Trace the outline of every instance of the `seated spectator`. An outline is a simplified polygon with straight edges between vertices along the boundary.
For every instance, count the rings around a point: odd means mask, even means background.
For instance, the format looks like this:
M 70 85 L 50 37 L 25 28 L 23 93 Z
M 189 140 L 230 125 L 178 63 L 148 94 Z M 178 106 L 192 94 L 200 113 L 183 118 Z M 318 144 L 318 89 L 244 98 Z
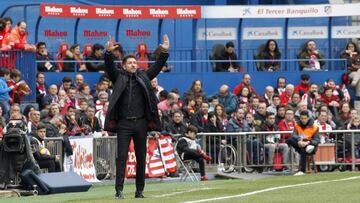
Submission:
M 299 102 L 296 109 L 294 110 L 295 112 L 295 120 L 297 123 L 300 119 L 300 113 L 303 111 L 307 111 L 310 118 L 314 119 L 318 115 L 313 114 L 311 110 L 308 109 L 308 107 L 305 102 Z M 326 111 L 328 111 L 328 109 L 327 106 L 323 106 L 327 109 Z
M 250 101 L 250 99 L 252 95 L 251 96 L 250 91 L 248 87 L 244 87 L 240 90 L 240 94 L 238 96 L 237 94 L 238 100 L 241 103 L 249 103 Z
M 291 101 L 289 102 L 288 103 L 285 107 L 288 109 L 292 109 L 295 112 L 298 106 L 300 101 L 301 101 L 299 93 L 293 93 L 292 98 L 291 96 Z
M 169 122 L 165 125 L 165 129 L 164 130 L 169 133 L 174 134 L 180 134 L 182 135 L 186 133 L 186 129 L 187 127 L 183 120 L 183 115 L 181 111 L 179 109 L 172 114 L 172 118 L 171 118 L 170 122 Z
M 88 106 L 85 112 L 85 117 L 80 118 L 81 126 L 88 126 L 90 127 L 88 133 L 94 135 L 98 134 L 99 135 L 103 136 L 107 135 L 105 131 L 102 130 L 98 119 L 95 116 L 95 108 L 91 106 Z
M 274 88 L 274 93 L 278 93 L 276 94 L 281 95 L 284 91 L 285 93 L 286 82 L 286 78 L 282 76 L 281 76 L 277 78 L 277 85 L 275 89 Z
M 187 98 L 190 97 L 194 97 L 194 98 L 198 96 L 199 95 L 206 96 L 205 92 L 204 92 L 201 80 L 194 80 L 192 83 L 192 84 L 189 90 L 186 91 L 183 96 L 183 100 L 186 104 L 187 102 Z
M 167 111 L 163 111 L 164 113 L 165 121 L 168 122 L 172 119 L 173 113 L 178 112 L 176 111 L 180 111 L 180 108 L 178 104 L 174 102 L 170 104 L 170 109 Z
M 292 135 L 289 139 L 285 140 L 288 145 L 293 147 L 300 155 L 300 171 L 294 175 L 304 175 L 306 168 L 306 158 L 308 155 L 312 155 L 316 153 L 317 149 L 317 147 L 320 141 L 320 137 L 318 132 L 318 128 L 314 123 L 314 122 L 310 117 L 307 111 L 302 111 L 300 114 L 300 121 L 296 123 L 294 131 Z
M 296 124 L 294 117 L 294 111 L 290 109 L 287 109 L 286 111 L 285 118 L 279 122 L 278 126 L 280 131 L 293 131 L 295 127 L 295 122 Z M 290 134 L 281 134 L 280 144 L 281 143 L 285 143 L 285 141 L 292 135 Z
M 36 46 L 37 50 L 36 55 L 36 60 L 47 61 L 45 62 L 38 62 L 37 65 L 37 70 L 43 72 L 54 72 L 58 70 L 57 65 L 57 64 L 51 61 L 55 59 L 48 53 L 47 49 L 46 44 L 45 42 L 38 42 Z
M 283 120 L 285 117 L 286 111 L 286 107 L 280 106 L 278 106 L 277 111 L 275 115 L 276 115 L 275 120 L 276 125 L 278 125 L 282 119 Z
M 178 99 L 178 98 L 177 94 L 170 92 L 167 97 L 167 99 L 157 104 L 158 108 L 159 109 L 163 111 L 167 111 L 170 110 L 171 107 L 170 106 L 171 103 L 177 103 Z
M 194 116 L 190 122 L 193 125 L 197 128 L 199 132 L 204 132 L 205 128 L 205 125 L 208 118 L 208 110 L 209 106 L 207 102 L 203 102 L 199 110 Z
M 196 143 L 195 139 L 196 139 L 197 130 L 195 126 L 189 126 L 186 130 L 185 136 L 181 137 L 178 141 L 176 149 L 179 155 L 182 160 L 194 160 L 199 163 L 200 172 L 201 176 L 201 181 L 205 181 L 209 179 L 208 178 L 205 174 L 205 169 L 204 160 L 209 161 L 213 158 L 209 156 L 202 150 L 200 145 Z
M 339 129 L 340 128 L 344 128 L 345 122 L 349 120 L 350 118 L 350 113 L 351 109 L 350 108 L 350 104 L 347 102 L 343 102 L 340 104 L 340 108 L 339 113 L 337 118 L 335 118 L 335 122 Z
M 255 88 L 251 86 L 251 76 L 248 74 L 244 74 L 242 80 L 242 82 L 234 88 L 233 92 L 235 95 L 239 95 L 240 91 L 243 87 L 247 87 L 250 91 L 250 93 L 252 96 L 256 96 L 257 94 Z
M 75 77 L 75 86 L 78 91 L 79 91 L 80 86 L 84 83 L 84 76 L 81 74 L 76 74 Z
M 208 117 L 205 127 L 205 132 L 223 132 L 223 131 L 224 128 L 222 124 L 215 113 L 214 112 L 210 112 L 208 116 Z
M 105 119 L 107 112 L 109 103 L 110 102 L 106 101 L 102 109 L 98 111 L 95 113 L 95 117 L 98 119 L 102 130 L 104 130 Z
M 79 102 L 80 100 L 76 98 L 76 91 L 75 87 L 71 87 L 67 92 L 67 94 L 68 98 L 66 102 L 67 104 L 67 105 L 75 107 L 77 109 L 81 108 L 79 106 L 80 103 Z
M 84 134 L 85 130 L 87 130 L 89 129 L 85 129 L 81 124 L 76 118 L 76 111 L 75 107 L 71 106 L 68 106 L 66 114 L 64 118 L 64 122 L 67 130 L 66 135 L 71 136 L 79 136 Z
M 272 103 L 272 98 L 274 94 L 274 88 L 271 86 L 266 86 L 265 90 L 264 95 L 260 97 L 260 100 L 265 102 L 267 106 L 267 107 L 271 105 Z
M 254 97 L 251 97 L 250 101 L 250 105 L 247 108 L 247 112 L 251 112 L 251 113 L 255 114 L 258 107 L 260 103 L 260 101 L 259 97 L 256 96 L 252 96 Z
M 299 55 L 299 59 L 301 59 L 301 61 L 299 61 L 300 69 L 302 71 L 317 71 L 322 70 L 325 63 L 325 61 L 321 60 L 325 58 L 324 57 L 322 53 L 318 50 L 316 46 L 316 42 L 313 40 L 308 40 L 303 46 L 301 51 Z
M 65 115 L 68 107 L 69 106 L 67 102 L 66 102 L 68 99 L 68 97 L 65 91 L 63 90 L 59 90 L 58 93 L 58 103 L 60 107 L 60 113 L 61 115 Z
M 225 48 L 219 57 L 213 59 L 216 60 L 222 60 L 227 62 L 216 62 L 215 69 L 214 71 L 217 72 L 238 72 L 240 67 L 238 62 L 232 62 L 238 60 L 237 57 L 236 52 L 235 54 L 234 47 L 235 47 L 233 42 L 227 42 L 225 46 Z
M 6 29 L 9 34 L 11 33 L 11 29 L 13 22 L 10 16 L 8 16 L 4 18 L 4 20 L 6 24 Z
M 59 116 L 60 114 L 60 105 L 57 103 L 51 103 L 49 108 L 48 115 L 48 119 L 50 119 L 54 117 L 55 116 Z
M 36 131 L 38 124 L 39 126 L 40 120 L 40 111 L 36 110 L 34 110 L 29 113 L 29 120 L 27 124 L 27 129 L 29 133 L 34 133 Z
M 278 94 L 274 94 L 272 97 L 272 101 L 270 105 L 270 106 L 267 107 L 267 112 L 271 112 L 275 114 L 277 113 L 277 110 L 280 105 L 280 98 Z
M 60 172 L 61 170 L 60 156 L 58 155 L 55 156 L 50 154 L 50 151 L 46 148 L 44 144 L 44 140 L 46 137 L 46 127 L 43 123 L 39 124 L 38 129 L 33 133 L 31 138 L 30 139 L 33 151 L 33 155 L 35 159 L 39 165 L 41 169 L 45 169 L 44 168 L 48 169 L 48 172 Z
M 63 72 L 74 72 L 75 69 L 75 67 L 77 71 L 82 72 L 87 71 L 85 63 L 83 61 L 83 56 L 80 51 L 80 46 L 79 44 L 75 44 L 70 47 L 70 48 L 71 49 L 66 51 L 66 56 L 64 62 Z M 66 62 L 66 60 L 73 60 L 77 61 L 76 63 L 72 62 Z
M 85 99 L 88 103 L 89 106 L 94 106 L 95 103 L 93 97 L 90 93 L 90 88 L 89 84 L 85 83 L 84 83 L 80 85 L 78 90 L 80 91 L 78 93 L 77 96 L 78 101 L 80 99 Z
M 275 60 L 280 60 L 281 58 L 281 54 L 278 47 L 277 42 L 271 39 L 266 42 L 266 44 L 261 46 L 259 51 L 255 59 L 260 60 L 266 60 L 268 61 L 260 62 L 256 62 L 258 71 L 271 71 L 269 72 L 275 71 L 279 71 L 281 62 Z
M 4 19 L 0 19 L 0 50 L 3 51 L 10 50 L 11 48 L 11 46 L 9 45 L 3 44 L 3 41 L 4 39 L 9 37 L 9 33 L 8 30 L 9 30 Z
M 263 124 L 266 120 L 266 103 L 262 102 L 260 102 L 258 106 L 254 115 L 254 119 L 256 126 L 260 126 L 263 125 Z
M 215 111 L 215 106 L 219 104 L 219 100 L 217 96 L 213 96 L 209 98 L 209 112 Z
M 37 102 L 40 108 L 41 109 L 43 105 L 42 102 L 42 100 L 47 93 L 48 88 L 46 83 L 45 80 L 45 74 L 41 72 L 38 72 L 36 75 L 36 104 Z
M 357 46 L 354 42 L 349 42 L 346 46 L 346 50 L 341 54 L 340 58 L 347 59 L 346 63 L 347 65 L 347 73 L 349 77 L 351 80 L 351 86 L 355 87 L 356 91 L 356 96 L 359 97 L 360 97 L 360 82 L 359 84 L 360 78 L 360 57 L 359 50 Z
M 329 133 L 323 133 L 323 131 L 331 131 L 332 129 L 331 125 L 330 125 L 327 123 L 328 119 L 328 113 L 324 111 L 321 111 L 318 117 L 314 122 L 314 123 L 319 129 L 320 143 L 323 144 L 329 142 L 330 142 L 330 140 Z
M 230 115 L 236 110 L 238 104 L 238 100 L 236 96 L 229 91 L 229 86 L 225 85 L 222 85 L 219 90 L 219 91 L 216 95 L 219 101 L 219 103 L 223 105 L 227 114 Z
M 320 86 L 319 90 L 318 91 L 322 96 L 327 88 L 332 89 L 333 93 L 332 94 L 339 97 L 340 100 L 345 101 L 351 101 L 344 98 L 346 97 L 350 97 L 351 96 L 346 96 L 343 94 L 348 93 L 348 91 L 344 91 L 340 89 L 338 85 L 336 85 L 334 80 L 333 79 L 329 79 L 323 84 L 325 85 Z
M 294 92 L 294 85 L 290 84 L 287 84 L 286 87 L 285 92 L 283 92 L 280 96 L 280 105 L 285 106 L 289 103 Z
M 314 83 L 313 82 L 310 86 L 309 92 L 305 94 L 303 94 L 301 98 L 301 102 L 303 102 L 307 104 L 309 110 L 315 112 L 316 108 L 316 105 L 317 101 L 321 99 L 321 95 L 318 92 L 318 85 Z
M 93 72 L 104 71 L 105 66 L 104 62 L 101 62 L 105 59 L 104 58 L 103 54 L 104 46 L 100 44 L 94 44 L 92 49 L 92 53 L 86 58 L 86 60 L 93 61 L 102 61 L 100 62 L 87 62 L 86 64 L 86 68 L 88 71 L 89 72 Z
M 227 126 L 228 122 L 228 116 L 225 111 L 224 106 L 220 104 L 217 104 L 215 107 L 215 108 L 214 112 L 221 124 L 224 128 Z M 224 131 L 226 130 L 224 129 L 223 129 Z
M 27 26 L 25 21 L 19 21 L 16 26 L 12 29 L 10 35 L 3 40 L 3 46 L 9 46 L 13 49 L 19 49 L 27 51 L 31 51 L 35 52 L 36 50 L 36 46 L 31 44 L 27 43 L 28 31 L 27 33 L 26 28 Z
M 156 77 L 152 80 L 151 81 L 151 85 L 154 92 L 157 98 L 159 99 L 159 93 L 163 90 L 165 89 L 159 85 L 158 82 L 157 78 Z
M 48 90 L 48 94 L 47 94 L 43 97 L 42 102 L 41 102 L 43 106 L 42 105 L 42 109 L 47 108 L 48 108 L 48 106 L 52 103 L 56 103 L 60 100 L 59 99 L 57 95 L 58 94 L 58 90 L 57 86 L 53 84 L 54 85 L 50 85 Z
M 329 109 L 334 116 L 337 117 L 338 117 L 338 112 L 340 105 L 340 98 L 338 96 L 334 95 L 333 94 L 333 90 L 331 88 L 327 88 L 321 98 L 322 98 L 323 103 L 329 107 Z
M 73 88 L 72 79 L 68 76 L 64 76 L 62 80 L 62 82 L 59 86 L 59 90 L 64 90 L 66 93 L 72 86 Z
M 306 93 L 310 90 L 310 75 L 308 74 L 302 74 L 300 77 L 301 79 L 300 83 L 295 87 L 294 92 L 296 92 L 300 94 L 301 95 L 302 95 Z
M 87 100 L 83 98 L 81 99 L 79 99 L 79 109 L 76 109 L 76 119 L 79 120 L 80 120 L 86 116 L 86 110 L 89 106 Z

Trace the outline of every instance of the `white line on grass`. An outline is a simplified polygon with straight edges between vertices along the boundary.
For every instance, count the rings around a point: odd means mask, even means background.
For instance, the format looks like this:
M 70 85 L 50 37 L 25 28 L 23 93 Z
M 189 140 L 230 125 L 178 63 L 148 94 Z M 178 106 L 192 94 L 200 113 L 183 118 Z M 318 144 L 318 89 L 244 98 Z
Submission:
M 360 176 L 356 176 L 347 178 L 333 180 L 321 181 L 311 182 L 298 184 L 288 185 L 281 186 L 269 188 L 264 189 L 246 193 L 240 194 L 238 195 L 228 196 L 213 198 L 198 200 L 183 202 L 186 203 L 193 203 L 204 202 L 222 200 L 227 199 L 244 197 L 253 195 L 266 192 L 282 189 L 287 188 L 297 187 L 302 186 L 318 184 L 324 183 L 335 182 L 351 180 L 358 179 L 360 178 Z
M 175 192 L 161 195 L 155 195 L 151 197 L 153 197 L 157 198 L 164 197 L 173 196 L 186 193 L 197 191 L 207 190 L 211 190 L 213 188 L 195 188 L 193 189 L 182 191 Z

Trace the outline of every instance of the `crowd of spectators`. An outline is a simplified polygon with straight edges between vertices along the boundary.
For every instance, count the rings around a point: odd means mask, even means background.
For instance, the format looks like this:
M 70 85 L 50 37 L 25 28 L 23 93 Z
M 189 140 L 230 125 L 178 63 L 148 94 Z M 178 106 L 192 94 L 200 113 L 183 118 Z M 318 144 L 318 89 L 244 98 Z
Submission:
M 252 86 L 250 74 L 244 74 L 241 82 L 236 87 L 229 87 L 226 83 L 220 86 L 218 92 L 211 94 L 206 94 L 201 80 L 194 80 L 188 91 L 181 95 L 178 89 L 166 90 L 159 84 L 156 78 L 151 82 L 153 90 L 159 101 L 158 106 L 160 118 L 162 122 L 162 130 L 172 134 L 185 134 L 186 128 L 190 125 L 196 126 L 198 132 L 238 132 L 261 131 L 293 130 L 295 122 L 299 121 L 300 112 L 307 111 L 313 121 L 321 131 L 337 129 L 357 129 L 359 125 L 359 117 L 357 112 L 350 103 L 350 95 L 345 84 L 336 84 L 332 78 L 319 85 L 311 82 L 310 74 L 301 74 L 299 84 L 291 84 L 283 77 L 279 77 L 276 84 L 265 88 L 264 94 L 258 94 L 263 90 L 257 90 Z M 37 125 L 46 126 L 46 137 L 90 135 L 99 136 L 112 136 L 104 130 L 104 121 L 112 91 L 109 79 L 104 73 L 94 88 L 89 86 L 81 73 L 77 74 L 74 79 L 68 76 L 63 77 L 61 84 L 46 84 L 44 72 L 53 71 L 59 71 L 59 64 L 52 62 L 53 58 L 48 52 L 45 43 L 40 42 L 35 46 L 27 43 L 26 22 L 20 21 L 11 31 L 7 19 L 0 19 L 0 33 L 3 37 L 1 50 L 6 50 L 14 48 L 37 52 L 38 68 L 38 72 L 36 76 L 36 105 L 28 105 L 20 112 L 21 97 L 29 93 L 20 88 L 21 84 L 21 73 L 16 69 L 2 68 L 0 76 L 0 139 L 6 131 L 7 124 L 13 120 L 21 120 L 24 127 L 30 135 L 36 135 Z M 91 72 L 104 70 L 103 55 L 104 47 L 100 44 L 94 44 L 90 52 L 85 56 L 80 50 L 80 45 L 74 44 L 66 51 L 63 60 L 71 60 L 72 62 L 63 64 L 61 71 L 87 71 Z M 281 63 L 274 60 L 282 58 L 276 40 L 269 40 L 255 58 L 270 61 L 257 63 L 258 71 L 276 71 L 280 69 Z M 347 59 L 348 76 L 351 80 L 350 84 L 356 88 L 357 96 L 360 96 L 360 60 L 356 43 L 349 43 L 341 57 Z M 300 59 L 310 59 L 299 62 L 301 70 L 321 70 L 324 64 L 323 56 L 316 46 L 315 41 L 311 40 L 306 43 L 299 56 Z M 221 63 L 216 67 L 216 71 L 243 71 L 238 63 L 232 61 L 237 59 L 234 49 L 234 43 L 228 42 L 220 59 L 231 61 Z M 268 135 L 262 143 L 270 155 L 268 161 L 270 165 L 273 160 L 273 152 L 278 145 L 284 154 L 288 154 L 289 150 L 285 142 L 289 135 Z M 113 53 L 120 61 L 124 54 L 120 45 Z M 321 143 L 330 142 L 332 137 L 325 133 L 321 133 Z M 285 155 L 284 162 L 288 161 L 289 157 Z M 156 51 L 151 57 L 156 58 Z M 256 143 L 247 144 L 260 146 Z M 164 71 L 169 69 L 164 66 Z

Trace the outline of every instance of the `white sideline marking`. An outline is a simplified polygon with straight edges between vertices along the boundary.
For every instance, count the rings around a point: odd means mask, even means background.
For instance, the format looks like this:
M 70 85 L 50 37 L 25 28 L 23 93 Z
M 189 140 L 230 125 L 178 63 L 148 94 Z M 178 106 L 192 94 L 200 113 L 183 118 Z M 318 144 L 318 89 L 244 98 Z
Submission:
M 354 176 L 352 177 L 346 178 L 333 180 L 321 181 L 312 182 L 297 184 L 281 186 L 269 188 L 264 189 L 246 193 L 240 194 L 238 195 L 228 196 L 213 198 L 198 200 L 183 202 L 186 203 L 193 203 L 204 202 L 221 200 L 235 198 L 244 197 L 253 195 L 266 192 L 282 189 L 287 188 L 297 187 L 302 186 L 318 184 L 324 183 L 335 182 L 351 180 L 358 179 L 360 178 L 360 176 Z
M 196 188 L 192 189 L 184 191 L 175 192 L 161 195 L 155 195 L 151 197 L 153 197 L 157 198 L 164 197 L 172 196 L 186 193 L 197 191 L 207 190 L 211 190 L 213 188 Z

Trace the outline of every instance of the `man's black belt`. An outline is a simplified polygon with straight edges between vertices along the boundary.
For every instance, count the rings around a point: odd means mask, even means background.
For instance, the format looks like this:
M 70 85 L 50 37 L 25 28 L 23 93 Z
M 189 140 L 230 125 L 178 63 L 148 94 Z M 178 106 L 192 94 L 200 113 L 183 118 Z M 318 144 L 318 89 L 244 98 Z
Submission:
M 142 119 L 146 117 L 144 116 L 139 117 L 133 116 L 135 117 L 124 117 L 124 119 L 134 121 L 134 122 Z

